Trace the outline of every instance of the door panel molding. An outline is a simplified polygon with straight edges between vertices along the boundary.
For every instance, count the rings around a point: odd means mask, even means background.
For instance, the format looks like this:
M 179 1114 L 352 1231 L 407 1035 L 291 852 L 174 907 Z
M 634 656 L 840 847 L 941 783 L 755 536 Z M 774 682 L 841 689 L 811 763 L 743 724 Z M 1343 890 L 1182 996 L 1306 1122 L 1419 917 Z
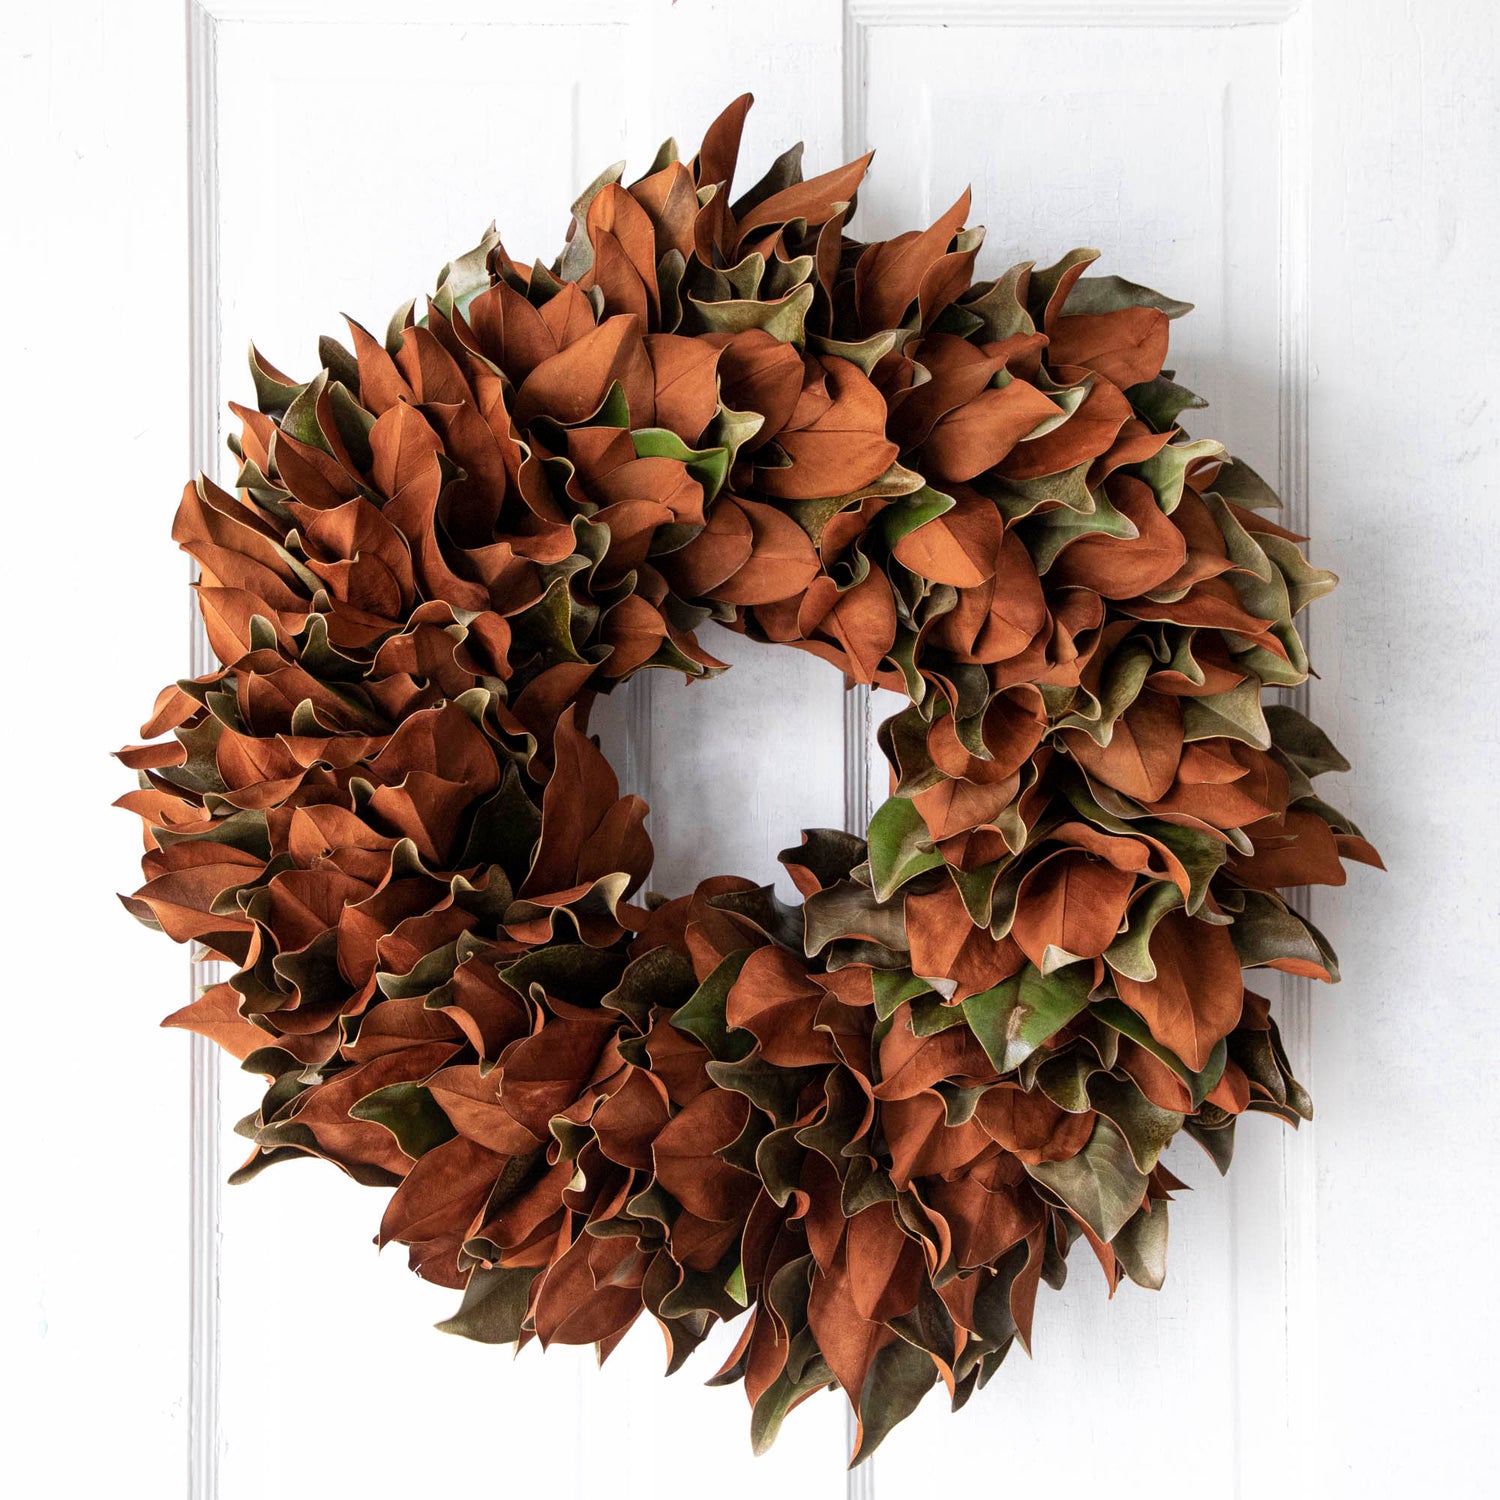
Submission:
M 187 1479 L 189 1500 L 214 1500 L 219 1491 L 220 1417 L 220 1211 L 223 1176 L 219 1146 L 221 1117 L 219 1048 L 206 1037 L 189 1034 L 189 1330 L 187 1406 Z M 186 9 L 189 279 L 189 473 L 211 472 L 220 459 L 219 209 L 218 205 L 217 16 L 196 0 L 189 0 Z M 187 592 L 190 673 L 196 677 L 212 669 L 212 653 L 194 595 Z M 217 979 L 215 963 L 189 964 L 189 1000 Z
M 843 0 L 843 105 L 845 157 L 867 150 L 871 42 L 877 31 L 893 28 L 1126 29 L 1188 31 L 1229 28 L 1275 28 L 1278 48 L 1278 112 L 1276 182 L 1278 225 L 1277 476 L 1285 523 L 1299 532 L 1314 533 L 1308 490 L 1311 158 L 1308 44 L 1310 0 L 870 0 Z M 1306 1127 L 1300 1132 L 1283 1131 L 1276 1152 L 1279 1265 L 1268 1269 L 1244 1233 L 1255 1216 L 1264 1219 L 1265 1178 L 1230 1178 L 1236 1364 L 1234 1429 L 1238 1480 L 1311 1472 L 1314 1433 L 1317 1206 L 1316 1133 Z M 848 695 L 846 783 L 850 828 L 858 832 L 883 763 L 870 731 L 870 691 L 859 686 Z M 1277 1018 L 1299 1078 L 1313 1091 L 1312 980 L 1283 975 Z M 1278 1278 L 1285 1315 L 1271 1330 L 1250 1327 L 1241 1295 L 1246 1280 L 1263 1280 L 1269 1272 Z M 1244 1438 L 1269 1426 L 1279 1437 L 1257 1454 Z M 873 1494 L 873 1473 L 862 1482 L 851 1476 L 850 1498 Z M 1309 683 L 1288 696 L 1308 713 Z
M 1285 22 L 1301 7 L 1305 0 L 1139 0 L 1134 5 L 1117 0 L 845 0 L 845 15 L 858 25 L 1004 26 L 1152 28 L 1181 26 L 1197 28 L 1273 24 Z

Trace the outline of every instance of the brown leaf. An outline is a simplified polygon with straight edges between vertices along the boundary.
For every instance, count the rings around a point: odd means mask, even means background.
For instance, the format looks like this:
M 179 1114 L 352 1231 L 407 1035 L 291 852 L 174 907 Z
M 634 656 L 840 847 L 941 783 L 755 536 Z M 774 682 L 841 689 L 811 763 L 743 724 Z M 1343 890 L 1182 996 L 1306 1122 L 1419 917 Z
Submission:
M 1107 313 L 1084 315 L 1062 315 L 1048 330 L 1051 339 L 1048 361 L 1091 368 L 1122 390 L 1154 378 L 1160 371 L 1167 352 L 1170 325 L 1166 314 L 1155 308 L 1141 306 L 1118 309 Z
M 1181 908 L 1167 913 L 1154 928 L 1148 947 L 1157 971 L 1155 979 L 1142 982 L 1116 972 L 1115 982 L 1121 1000 L 1142 1016 L 1158 1041 L 1175 1053 L 1195 1072 L 1204 1069 L 1213 1046 L 1232 1031 L 1240 1018 L 1244 992 L 1239 962 L 1227 928 L 1194 919 Z

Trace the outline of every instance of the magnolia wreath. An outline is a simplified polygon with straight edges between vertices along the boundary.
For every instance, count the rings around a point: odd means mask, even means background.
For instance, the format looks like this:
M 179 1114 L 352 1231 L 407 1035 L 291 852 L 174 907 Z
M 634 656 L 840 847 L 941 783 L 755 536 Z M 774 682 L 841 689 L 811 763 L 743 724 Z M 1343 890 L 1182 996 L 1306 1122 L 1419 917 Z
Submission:
M 207 1036 L 269 1080 L 237 1179 L 306 1154 L 392 1192 L 379 1229 L 426 1279 L 464 1294 L 446 1329 L 481 1341 L 615 1344 L 649 1311 L 676 1369 L 718 1320 L 745 1319 L 716 1383 L 744 1382 L 757 1450 L 811 1392 L 840 1386 L 859 1418 L 863 1457 L 941 1380 L 957 1408 L 1030 1333 L 1039 1283 L 1061 1284 L 1070 1245 L 1083 1238 L 1110 1283 L 1162 1284 L 1172 1176 L 1160 1153 L 1184 1131 L 1224 1170 L 1241 1113 L 1308 1118 L 1266 999 L 1244 985 L 1245 969 L 1335 979 L 1335 955 L 1279 890 L 1346 879 L 1341 860 L 1379 858 L 1311 780 L 1346 763 L 1313 723 L 1262 698 L 1310 672 L 1293 618 L 1335 580 L 1307 563 L 1257 474 L 1178 425 L 1201 401 L 1162 369 L 1179 303 L 1115 276 L 1086 277 L 1094 250 L 977 283 L 968 193 L 931 227 L 864 244 L 845 231 L 869 157 L 804 181 L 796 146 L 740 196 L 732 193 L 747 96 L 717 119 L 690 161 L 668 142 L 638 182 L 608 170 L 579 197 L 563 252 L 550 267 L 510 260 L 495 233 L 445 268 L 421 315 L 408 303 L 380 339 L 351 322 L 351 349 L 325 338 L 316 377 L 300 384 L 251 353 L 257 409 L 237 407 L 237 494 L 201 478 L 185 490 L 172 535 L 201 569 L 195 597 L 220 668 L 165 689 L 125 762 L 140 782 L 120 803 L 145 823 L 144 886 L 125 903 L 137 917 L 234 971 L 166 1022 Z M 696 634 L 705 621 L 816 656 L 907 701 L 879 730 L 893 785 L 864 836 L 814 829 L 781 855 L 801 904 L 731 875 L 634 900 L 653 862 L 642 799 L 625 795 L 586 726 L 594 698 L 650 667 L 706 678 L 723 670 Z

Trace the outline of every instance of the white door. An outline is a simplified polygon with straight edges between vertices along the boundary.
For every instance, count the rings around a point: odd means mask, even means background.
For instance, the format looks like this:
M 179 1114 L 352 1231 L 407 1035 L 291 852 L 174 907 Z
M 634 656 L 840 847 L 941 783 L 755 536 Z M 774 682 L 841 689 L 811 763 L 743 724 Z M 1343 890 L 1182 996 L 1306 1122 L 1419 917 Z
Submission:
M 1487 1234 L 1500 1226 L 1496 993 L 1494 568 L 1497 178 L 1496 22 L 1487 0 L 584 0 L 229 0 L 59 4 L 7 23 L 7 214 L 24 256 L 10 278 L 11 549 L 10 942 L 18 1033 L 0 1106 L 16 1178 L 5 1344 L 20 1384 L 6 1448 L 17 1494 L 249 1497 L 436 1494 L 808 1497 L 1097 1488 L 1112 1495 L 1478 1496 L 1499 1299 L 1488 1290 Z M 764 162 L 799 137 L 819 170 L 876 149 L 855 230 L 870 239 L 933 220 L 969 182 L 987 237 L 979 274 L 1095 244 L 1111 270 L 1197 304 L 1173 334 L 1180 378 L 1213 402 L 1201 426 L 1270 476 L 1344 589 L 1312 612 L 1313 712 L 1357 766 L 1341 795 L 1392 866 L 1318 900 L 1316 916 L 1344 957 L 1341 990 L 1288 983 L 1279 1014 L 1319 1120 L 1298 1134 L 1252 1120 L 1223 1183 L 1190 1144 L 1173 1149 L 1194 1190 L 1180 1202 L 1165 1290 L 1105 1292 L 1084 1264 L 1038 1307 L 1035 1361 L 1015 1356 L 960 1416 L 930 1400 L 852 1477 L 842 1397 L 818 1396 L 790 1418 L 772 1455 L 753 1461 L 740 1392 L 704 1388 L 712 1350 L 666 1382 L 657 1335 L 640 1327 L 600 1372 L 586 1350 L 502 1351 L 433 1333 L 453 1300 L 371 1246 L 381 1197 L 313 1163 L 220 1191 L 258 1088 L 154 1020 L 187 998 L 183 961 L 119 914 L 108 891 L 132 885 L 130 820 L 102 811 L 125 786 L 103 752 L 129 736 L 164 676 L 189 666 L 185 574 L 166 533 L 188 461 L 221 472 L 221 402 L 246 395 L 245 344 L 298 371 L 342 311 L 376 327 L 495 217 L 513 254 L 551 258 L 576 190 L 618 156 L 642 170 L 668 133 L 691 148 L 712 116 L 745 87 L 757 93 L 742 160 Z M 652 800 L 656 887 L 678 893 L 712 871 L 769 879 L 796 829 L 862 820 L 874 779 L 867 706 L 821 661 L 720 636 L 712 645 L 734 670 L 711 686 L 636 680 L 598 724 L 627 786 Z

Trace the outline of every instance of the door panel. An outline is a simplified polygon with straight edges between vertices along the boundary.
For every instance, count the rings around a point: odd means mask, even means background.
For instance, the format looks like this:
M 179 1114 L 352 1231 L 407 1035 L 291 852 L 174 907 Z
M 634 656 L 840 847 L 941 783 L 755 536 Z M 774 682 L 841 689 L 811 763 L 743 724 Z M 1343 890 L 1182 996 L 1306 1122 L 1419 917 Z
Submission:
M 560 246 L 575 192 L 628 147 L 637 173 L 672 129 L 690 143 L 739 86 L 723 75 L 682 81 L 629 7 L 536 22 L 530 7 L 501 6 L 488 24 L 247 18 L 220 22 L 216 44 L 218 292 L 224 398 L 249 397 L 243 352 L 252 336 L 267 359 L 292 374 L 311 368 L 319 332 L 343 333 L 335 315 L 344 309 L 379 335 L 394 308 L 431 287 L 438 265 L 473 244 L 494 217 L 513 256 L 550 260 Z M 480 1473 L 510 1493 L 685 1497 L 700 1492 L 702 1465 L 721 1454 L 748 1455 L 748 1409 L 740 1392 L 703 1388 L 734 1340 L 724 1329 L 668 1384 L 661 1337 L 646 1319 L 599 1372 L 591 1350 L 529 1348 L 520 1357 L 431 1331 L 458 1299 L 409 1275 L 399 1246 L 378 1256 L 371 1245 L 383 1197 L 313 1163 L 296 1163 L 222 1194 L 220 1282 L 220 1490 L 227 1500 L 284 1494 L 288 1474 L 298 1493 L 467 1493 Z M 843 821 L 842 679 L 828 665 L 715 632 L 710 648 L 736 665 L 715 684 L 635 684 L 597 712 L 598 728 L 626 787 L 661 805 L 651 824 L 659 856 L 652 884 L 675 895 L 714 872 L 774 878 L 776 850 L 796 841 L 799 826 Z M 716 1487 L 725 1495 L 840 1493 L 845 1452 L 843 1412 L 829 1399 L 791 1423 L 770 1459 L 727 1465 Z M 256 1105 L 257 1082 L 232 1073 L 223 1079 L 225 1168 L 245 1150 L 226 1128 Z M 765 162 L 791 126 L 771 87 L 751 150 Z M 267 1423 L 262 1413 L 279 1390 L 317 1413 L 316 1420 Z M 772 39 L 761 47 L 766 63 L 785 58 Z
M 1118 274 L 1196 304 L 1173 328 L 1170 368 L 1213 406 L 1185 417 L 1193 434 L 1215 436 L 1274 480 L 1284 446 L 1282 372 L 1285 285 L 1283 203 L 1299 184 L 1283 177 L 1283 28 L 1278 24 L 1216 25 L 1264 15 L 1247 7 L 931 5 L 854 4 L 845 47 L 850 138 L 877 151 L 855 231 L 872 239 L 932 221 L 971 183 L 974 221 L 989 226 L 977 273 L 992 276 L 1023 259 L 1045 267 L 1079 244 L 1103 251 L 1093 274 Z M 1287 1274 L 1281 1226 L 1235 1208 L 1282 1200 L 1282 1127 L 1254 1118 L 1239 1133 L 1237 1170 L 1227 1183 L 1185 1137 L 1168 1152 L 1168 1165 L 1194 1189 L 1173 1204 L 1168 1283 L 1156 1295 L 1124 1283 L 1112 1303 L 1084 1245 L 1071 1258 L 1067 1286 L 1038 1298 L 1033 1361 L 1019 1350 L 956 1420 L 935 1395 L 887 1443 L 876 1460 L 879 1485 L 904 1494 L 922 1483 L 936 1451 L 967 1476 L 984 1474 L 1002 1451 L 1006 1483 L 1044 1485 L 1066 1473 L 1111 1474 L 1122 1495 L 1147 1495 L 1162 1478 L 1163 1452 L 1144 1441 L 1170 1402 L 1173 1470 L 1209 1473 L 1246 1421 L 1277 1435 L 1285 1419 L 1276 1383 L 1269 1401 L 1241 1372 L 1281 1367 L 1283 1352 L 1277 1333 Z M 1275 1473 L 1267 1448 L 1240 1457 L 1246 1476 Z

